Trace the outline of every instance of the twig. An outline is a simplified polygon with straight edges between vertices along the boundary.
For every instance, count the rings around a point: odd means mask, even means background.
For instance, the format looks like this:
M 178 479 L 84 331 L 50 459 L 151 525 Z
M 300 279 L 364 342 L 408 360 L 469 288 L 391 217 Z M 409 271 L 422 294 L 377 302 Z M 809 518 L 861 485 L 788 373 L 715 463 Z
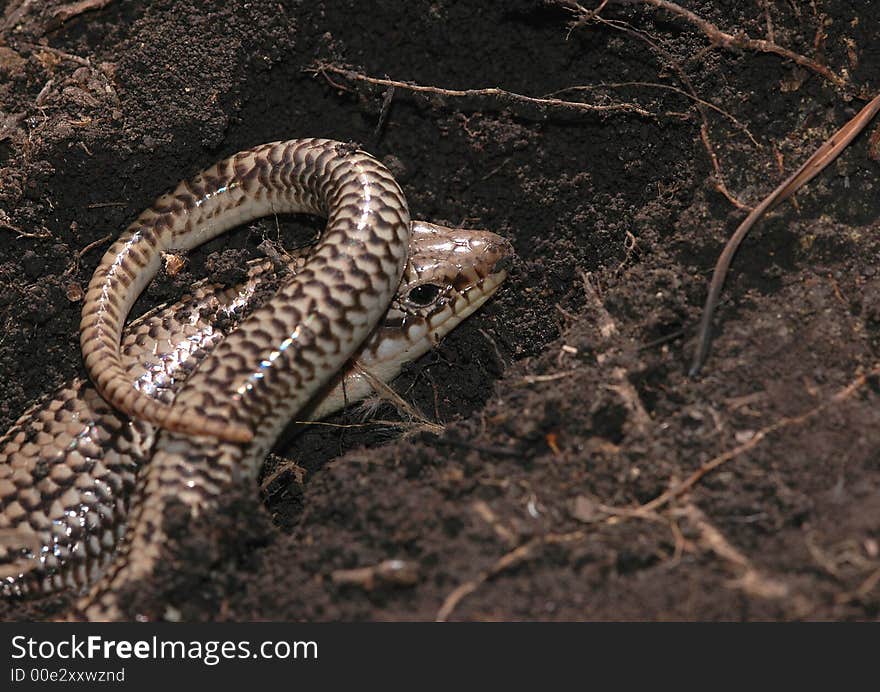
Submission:
M 653 421 L 645 408 L 637 391 L 630 381 L 628 371 L 622 367 L 612 367 L 610 374 L 610 378 L 615 384 L 604 385 L 607 390 L 615 392 L 631 415 L 634 425 L 643 431 L 650 426 Z M 601 297 L 591 281 L 591 275 L 580 269 L 583 288 L 587 304 L 593 309 L 593 321 L 599 334 L 601 342 L 605 345 L 610 345 L 611 340 L 619 331 L 614 320 L 605 307 Z
M 67 4 L 59 7 L 52 11 L 52 15 L 55 20 L 60 23 L 64 23 L 70 19 L 89 11 L 101 9 L 110 4 L 114 0 L 80 0 L 80 1 Z
M 420 579 L 420 572 L 418 563 L 410 560 L 388 559 L 377 564 L 359 568 L 334 570 L 330 575 L 331 580 L 334 584 L 346 586 L 356 586 L 368 591 L 378 587 L 410 587 L 418 583 Z
M 716 189 L 735 206 L 740 209 L 745 210 L 751 209 L 748 205 L 742 202 L 731 193 L 728 190 L 721 174 L 721 165 L 713 146 L 709 135 L 708 122 L 703 122 L 700 128 L 700 137 L 707 151 L 716 174 Z
M 775 43 L 775 33 L 770 12 L 770 0 L 762 0 L 761 5 L 762 3 L 767 30 L 768 41 Z
M 23 43 L 18 44 L 22 47 L 34 51 L 40 51 L 47 52 L 60 58 L 84 66 L 91 68 L 92 64 L 88 58 L 84 58 L 64 51 L 59 49 L 44 45 L 27 43 Z
M 617 325 L 605 307 L 603 302 L 597 290 L 593 285 L 591 278 L 592 274 L 579 269 L 584 293 L 586 301 L 591 307 L 594 313 L 596 327 L 603 342 L 608 342 L 618 331 Z
M 382 133 L 385 122 L 390 111 L 395 89 L 393 87 L 389 87 L 386 91 L 375 130 L 374 129 L 373 139 L 375 143 L 378 143 L 381 138 Z
M 357 360 L 353 364 L 353 370 L 367 381 L 374 391 L 381 399 L 390 403 L 401 413 L 408 416 L 417 424 L 419 429 L 431 432 L 436 435 L 440 435 L 446 429 L 443 425 L 434 423 L 425 417 L 414 405 L 407 401 L 386 383 L 361 365 Z
M 571 23 L 566 39 L 567 40 L 574 29 L 589 22 L 600 15 L 602 11 L 607 5 L 610 0 L 601 0 L 600 4 L 593 10 L 588 10 L 577 3 L 569 0 L 558 0 L 556 4 L 571 10 L 576 13 L 581 15 L 577 21 Z
M 5 31 L 14 27 L 29 10 L 35 0 L 23 0 L 19 2 L 12 2 L 5 8 L 3 21 L 0 25 L 0 31 Z
M 99 203 L 91 203 L 87 205 L 87 208 L 90 209 L 110 207 L 117 206 L 126 206 L 129 204 L 126 202 L 103 202 Z
M 638 351 L 645 351 L 665 344 L 683 337 L 686 333 L 684 329 L 680 329 L 643 344 L 638 347 Z
M 774 54 L 789 60 L 821 76 L 840 88 L 848 87 L 847 81 L 835 73 L 826 66 L 781 46 L 769 40 L 751 38 L 743 34 L 735 35 L 723 31 L 713 24 L 694 13 L 668 0 L 613 0 L 620 4 L 643 4 L 667 11 L 684 19 L 698 28 L 714 43 L 726 49 L 741 49 Z
M 783 417 L 772 424 L 758 431 L 746 442 L 716 456 L 703 464 L 682 482 L 676 484 L 652 500 L 636 508 L 635 513 L 655 513 L 658 509 L 694 487 L 704 476 L 731 460 L 753 449 L 768 436 L 784 428 L 802 424 L 812 419 L 833 405 L 843 402 L 864 386 L 870 379 L 880 375 L 880 362 L 828 399 L 809 411 L 794 417 Z
M 750 229 L 767 213 L 790 196 L 817 175 L 833 161 L 867 125 L 880 109 L 880 95 L 878 95 L 855 116 L 818 148 L 799 168 L 756 207 L 738 227 L 718 258 L 711 281 L 698 332 L 698 341 L 689 374 L 692 378 L 698 374 L 708 354 L 711 338 L 711 323 L 732 258 Z
M 876 569 L 867 577 L 855 591 L 851 592 L 846 592 L 838 595 L 835 599 L 837 603 L 842 604 L 863 598 L 869 595 L 880 583 L 880 569 Z
M 37 232 L 30 232 L 24 231 L 10 222 L 6 213 L 2 210 L 0 210 L 0 229 L 4 229 L 16 233 L 18 238 L 27 238 L 42 239 L 51 237 L 51 232 L 46 229 L 45 228 Z
M 709 132 L 709 122 L 707 110 L 698 96 L 692 82 L 682 67 L 668 51 L 659 45 L 657 41 L 623 21 L 615 20 L 608 20 L 592 13 L 590 19 L 627 34 L 640 41 L 646 43 L 653 52 L 658 55 L 668 68 L 674 72 L 694 100 L 702 121 L 701 132 L 701 140 L 708 154 L 714 173 L 714 185 L 717 191 L 730 201 L 736 207 L 744 209 L 750 208 L 730 192 L 726 185 L 725 179 L 719 158 L 715 152 Z M 563 6 L 575 12 L 587 13 L 585 9 L 577 3 L 567 2 L 559 2 Z
M 492 527 L 497 536 L 509 545 L 513 545 L 517 543 L 518 536 L 516 532 L 508 528 L 498 517 L 485 500 L 477 500 L 472 504 L 472 508 L 475 513 L 488 524 Z
M 546 545 L 567 543 L 582 540 L 587 535 L 581 531 L 576 531 L 571 533 L 561 534 L 550 534 L 535 538 L 505 554 L 500 558 L 489 568 L 481 572 L 473 579 L 462 584 L 451 592 L 445 599 L 435 617 L 436 622 L 445 622 L 463 599 L 475 591 L 488 580 L 506 570 L 516 566 L 534 557 L 538 549 Z
M 554 381 L 573 376 L 582 372 L 582 370 L 573 370 L 565 371 L 547 375 L 533 375 L 525 376 L 511 383 L 513 387 L 532 385 L 536 383 Z
M 647 118 L 657 117 L 654 114 L 633 103 L 624 103 L 605 105 L 597 105 L 551 98 L 539 98 L 516 93 L 495 87 L 460 90 L 421 85 L 409 82 L 373 77 L 361 73 L 324 62 L 319 62 L 307 71 L 323 76 L 330 83 L 339 88 L 338 84 L 327 78 L 327 74 L 335 74 L 351 80 L 387 87 L 392 87 L 418 93 L 428 93 L 448 97 L 489 97 L 512 102 L 525 103 L 542 107 L 548 107 L 596 113 L 629 112 Z
M 546 95 L 553 96 L 570 91 L 591 91 L 601 88 L 612 88 L 641 87 L 668 90 L 679 94 L 718 113 L 729 120 L 739 129 L 744 132 L 749 139 L 757 148 L 762 147 L 750 131 L 747 126 L 730 113 L 716 105 L 682 89 L 671 85 L 653 82 L 632 81 L 616 83 L 602 83 L 594 85 L 587 85 L 567 87 Z
M 112 239 L 113 234 L 108 234 L 87 245 L 78 252 L 71 263 L 62 275 L 66 277 L 79 270 L 79 262 L 87 253 Z
M 277 466 L 264 478 L 260 486 L 261 492 L 266 492 L 273 482 L 279 478 L 288 471 L 292 472 L 298 485 L 303 486 L 307 470 L 295 461 L 274 454 L 270 454 L 269 459 L 277 462 Z
M 77 257 L 81 258 L 89 252 L 95 248 L 105 243 L 113 238 L 115 236 L 112 234 L 108 234 L 100 238 L 87 245 L 78 252 Z
M 751 560 L 730 543 L 717 527 L 713 525 L 699 508 L 689 503 L 681 512 L 698 530 L 700 543 L 707 549 L 729 564 L 738 577 L 730 585 L 756 597 L 772 599 L 785 598 L 789 592 L 787 585 L 780 580 L 765 576 L 752 564 Z

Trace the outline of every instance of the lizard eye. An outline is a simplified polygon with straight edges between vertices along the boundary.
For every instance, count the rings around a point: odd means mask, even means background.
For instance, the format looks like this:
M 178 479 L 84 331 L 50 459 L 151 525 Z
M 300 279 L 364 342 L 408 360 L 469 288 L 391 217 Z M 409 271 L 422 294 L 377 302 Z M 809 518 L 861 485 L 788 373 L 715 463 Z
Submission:
M 414 305 L 422 307 L 428 306 L 435 301 L 440 294 L 441 289 L 439 285 L 426 283 L 417 286 L 410 290 L 407 296 L 407 300 Z

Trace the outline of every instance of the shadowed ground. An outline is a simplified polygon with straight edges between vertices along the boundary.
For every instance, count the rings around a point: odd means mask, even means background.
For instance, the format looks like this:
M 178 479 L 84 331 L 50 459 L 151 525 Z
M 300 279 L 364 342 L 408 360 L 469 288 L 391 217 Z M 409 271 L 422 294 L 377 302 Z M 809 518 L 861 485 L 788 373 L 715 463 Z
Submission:
M 515 2 L 115 2 L 65 19 L 61 2 L 11 2 L 0 24 L 0 425 L 4 430 L 34 401 L 81 371 L 77 334 L 81 292 L 108 242 L 163 190 L 223 156 L 264 141 L 314 135 L 358 142 L 393 168 L 417 218 L 490 229 L 511 238 L 520 257 L 499 297 L 398 380 L 397 389 L 428 421 L 445 426 L 439 437 L 386 403 L 366 420 L 356 411 L 308 431 L 267 464 L 263 491 L 242 487 L 223 516 L 179 531 L 178 559 L 135 599 L 173 619 L 874 619 L 880 602 L 880 405 L 877 376 L 859 378 L 880 364 L 879 169 L 867 132 L 828 170 L 752 232 L 738 255 L 724 293 L 712 353 L 700 380 L 685 378 L 709 273 L 724 242 L 746 213 L 735 204 L 755 205 L 861 106 L 879 87 L 878 23 L 859 2 L 682 2 L 683 6 L 730 35 L 768 40 L 808 60 L 799 65 L 777 53 L 709 43 L 703 26 L 652 5 L 604 5 L 597 22 L 567 3 Z M 321 224 L 309 219 L 266 219 L 202 247 L 179 273 L 150 285 L 136 311 L 177 296 L 202 275 L 233 282 L 266 240 L 289 246 L 311 240 Z M 3 618 L 48 618 L 63 614 L 67 598 L 0 605 Z M 436 87 L 419 93 L 381 79 Z M 495 87 L 511 94 L 449 92 Z

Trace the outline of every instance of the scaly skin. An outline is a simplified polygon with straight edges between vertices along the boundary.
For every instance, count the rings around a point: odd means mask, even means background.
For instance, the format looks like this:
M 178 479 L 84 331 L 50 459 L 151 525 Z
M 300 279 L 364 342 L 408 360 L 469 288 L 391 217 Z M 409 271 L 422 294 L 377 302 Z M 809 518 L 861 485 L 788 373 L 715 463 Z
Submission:
M 157 431 L 153 425 L 128 418 L 108 407 L 88 381 L 76 380 L 56 393 L 50 402 L 32 407 L 0 441 L 0 591 L 7 595 L 41 594 L 67 587 L 82 587 L 98 578 L 124 531 L 136 475 L 152 454 Z M 389 311 L 356 356 L 360 369 L 350 369 L 309 406 L 309 418 L 322 417 L 369 394 L 372 388 L 362 370 L 385 382 L 397 375 L 403 364 L 418 357 L 494 293 L 506 273 L 495 264 L 512 253 L 508 242 L 489 232 L 448 229 L 414 221 L 409 263 Z M 231 289 L 203 283 L 194 287 L 191 297 L 149 313 L 127 327 L 122 342 L 122 361 L 126 374 L 139 390 L 169 405 L 195 366 L 258 304 L 272 296 L 278 285 L 304 266 L 302 254 L 280 268 L 265 260 L 252 263 L 245 283 Z M 423 289 L 436 288 L 433 297 Z
M 369 155 L 329 140 L 292 140 L 264 145 L 235 155 L 185 182 L 142 214 L 104 256 L 90 284 L 83 311 L 81 342 L 86 368 L 103 398 L 126 413 L 161 426 L 148 466 L 139 474 L 126 535 L 104 575 L 76 605 L 87 619 L 117 619 L 123 616 L 119 595 L 153 573 L 168 539 L 163 520 L 172 504 L 179 519 L 196 518 L 217 511 L 224 492 L 243 481 L 255 479 L 260 462 L 284 428 L 347 362 L 386 312 L 405 267 L 411 225 L 405 198 L 388 170 Z M 189 249 L 236 224 L 274 211 L 326 214 L 329 223 L 301 270 L 269 300 L 252 313 L 202 361 L 170 408 L 133 388 L 122 367 L 119 346 L 125 317 L 136 297 L 157 270 L 162 251 Z
M 252 442 L 274 396 L 294 386 L 310 394 L 351 355 L 378 322 L 399 283 L 406 259 L 410 221 L 405 197 L 387 169 L 372 156 L 332 140 L 304 139 L 265 144 L 233 155 L 180 184 L 145 211 L 105 253 L 86 291 L 81 322 L 81 345 L 86 368 L 99 393 L 118 410 L 167 429 L 239 442 Z M 204 370 L 190 396 L 170 407 L 134 389 L 122 366 L 119 348 L 124 321 L 135 299 L 158 270 L 163 252 L 188 250 L 245 221 L 271 213 L 306 212 L 328 217 L 327 228 L 296 280 L 278 292 L 274 301 L 244 321 L 209 374 Z M 218 398 L 236 397 L 235 407 L 219 406 Z

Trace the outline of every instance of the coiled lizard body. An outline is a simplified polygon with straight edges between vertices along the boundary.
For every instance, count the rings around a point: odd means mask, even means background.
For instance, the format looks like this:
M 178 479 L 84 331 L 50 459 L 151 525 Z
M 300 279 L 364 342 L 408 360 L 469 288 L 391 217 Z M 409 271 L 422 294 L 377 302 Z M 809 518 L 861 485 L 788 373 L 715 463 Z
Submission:
M 33 463 L 29 477 L 54 492 L 53 504 L 46 505 L 44 496 L 37 497 L 35 486 L 27 487 L 27 471 L 13 470 L 19 475 L 8 480 L 15 488 L 15 493 L 6 495 L 0 520 L 13 527 L 21 527 L 21 510 L 37 518 L 44 531 L 47 520 L 50 524 L 54 521 L 51 515 L 60 512 L 73 519 L 80 533 L 71 529 L 67 537 L 75 539 L 65 547 L 45 541 L 39 548 L 45 560 L 32 574 L 7 575 L 8 590 L 22 592 L 28 577 L 35 579 L 40 588 L 56 588 L 67 583 L 82 584 L 95 577 L 105 562 L 110 546 L 120 538 L 122 522 L 119 517 L 126 514 L 127 507 L 119 505 L 119 489 L 130 490 L 136 469 L 144 459 L 133 463 L 129 452 L 132 448 L 147 449 L 150 463 L 139 481 L 138 497 L 142 500 L 136 505 L 134 521 L 129 521 L 130 533 L 109 570 L 88 596 L 80 602 L 86 616 L 101 618 L 120 616 L 113 594 L 115 586 L 146 576 L 157 558 L 157 535 L 161 535 L 161 508 L 168 498 L 183 499 L 194 515 L 209 510 L 212 499 L 227 485 L 255 475 L 259 462 L 284 425 L 340 367 L 363 341 L 356 334 L 347 340 L 356 342 L 353 347 L 336 345 L 315 349 L 318 355 L 335 356 L 317 364 L 304 360 L 313 375 L 305 387 L 301 381 L 262 388 L 266 381 L 266 362 L 270 366 L 290 347 L 291 334 L 299 328 L 302 342 L 309 342 L 301 328 L 311 317 L 319 327 L 313 336 L 312 346 L 324 336 L 326 342 L 339 342 L 339 338 L 323 329 L 328 319 L 321 311 L 329 305 L 332 316 L 339 318 L 339 313 L 346 307 L 331 299 L 325 286 L 316 276 L 322 272 L 332 277 L 340 287 L 353 276 L 369 282 L 371 289 L 366 291 L 369 296 L 376 293 L 373 279 L 357 268 L 351 258 L 360 253 L 375 274 L 389 267 L 392 252 L 385 241 L 378 240 L 377 227 L 390 226 L 383 231 L 386 237 L 406 235 L 402 230 L 393 231 L 406 217 L 409 231 L 408 215 L 399 191 L 377 162 L 368 158 L 357 161 L 356 186 L 338 181 L 350 179 L 328 171 L 333 166 L 325 166 L 325 173 L 328 177 L 332 204 L 326 209 L 331 219 L 329 231 L 340 234 L 335 246 L 324 237 L 324 245 L 306 261 L 300 259 L 296 279 L 285 283 L 268 303 L 255 311 L 241 324 L 236 323 L 251 307 L 250 301 L 259 286 L 271 281 L 266 265 L 254 268 L 246 289 L 225 293 L 214 288 L 195 294 L 193 300 L 202 307 L 194 311 L 193 301 L 185 308 L 176 308 L 180 314 L 200 315 L 189 324 L 200 336 L 195 338 L 182 332 L 170 333 L 161 346 L 152 341 L 152 351 L 168 348 L 168 353 L 186 353 L 174 375 L 155 378 L 144 362 L 138 362 L 137 349 L 150 340 L 134 326 L 116 359 L 109 358 L 119 369 L 129 388 L 138 394 L 134 397 L 128 396 L 129 402 L 146 399 L 155 405 L 159 401 L 166 407 L 152 410 L 168 411 L 174 388 L 165 385 L 169 380 L 176 384 L 200 362 L 207 361 L 212 367 L 199 369 L 193 379 L 203 378 L 201 387 L 183 389 L 182 395 L 204 420 L 212 420 L 217 424 L 226 424 L 230 421 L 243 423 L 242 428 L 257 432 L 250 443 L 219 442 L 208 437 L 159 432 L 150 424 L 137 418 L 129 420 L 113 412 L 89 385 L 81 382 L 67 392 L 65 403 L 58 405 L 58 397 L 37 415 L 44 420 L 62 418 L 72 412 L 69 401 L 86 402 L 102 420 L 115 420 L 108 428 L 115 455 L 123 448 L 124 452 L 118 459 L 102 458 L 102 450 L 87 447 L 96 441 L 85 435 L 74 436 L 74 424 L 61 436 L 60 441 L 74 447 L 65 459 L 93 465 L 90 469 L 78 468 L 73 483 L 65 489 L 68 500 L 74 500 L 74 488 L 80 486 L 83 494 L 95 503 L 64 503 L 57 491 L 65 481 L 70 481 L 70 463 L 55 465 L 46 474 L 47 464 Z M 367 370 L 378 367 L 380 379 L 388 379 L 399 370 L 401 364 L 429 348 L 431 344 L 484 301 L 504 278 L 504 270 L 495 266 L 510 254 L 510 247 L 504 240 L 491 234 L 448 230 L 417 222 L 412 225 L 416 238 L 414 246 L 421 244 L 421 250 L 415 250 L 407 272 L 407 278 L 385 320 L 385 325 L 375 332 L 358 356 L 363 361 L 373 357 L 372 365 L 366 362 Z M 260 184 L 244 191 L 254 199 L 260 199 L 259 185 L 268 185 L 275 173 L 257 164 L 258 174 L 243 172 L 240 166 L 227 164 L 238 178 L 220 182 L 213 180 L 212 188 L 241 189 L 246 186 L 241 180 L 257 180 Z M 281 142 L 250 151 L 263 153 L 263 161 L 271 161 L 288 170 L 287 179 L 297 178 L 288 172 L 297 165 L 295 155 L 283 153 L 293 145 Z M 218 367 L 220 380 L 227 383 L 235 379 L 221 363 L 230 353 L 248 377 L 230 396 L 221 399 L 217 393 Z M 327 159 L 350 157 L 352 152 L 339 149 L 340 145 L 322 140 L 305 140 L 311 144 L 300 147 L 319 159 L 322 152 Z M 15 448 L 12 453 L 32 459 L 35 441 L 28 442 L 20 428 L 7 436 L 7 449 Z M 146 280 L 119 261 L 119 244 L 111 262 L 129 280 L 128 287 L 142 287 Z M 212 330 L 212 317 L 221 312 L 229 316 L 238 328 L 224 342 L 222 329 Z M 350 399 L 357 399 L 371 389 L 364 378 L 351 374 L 347 380 Z M 365 305 L 364 300 L 351 295 L 350 286 L 340 292 L 355 309 L 354 314 L 377 311 L 375 306 Z M 306 305 L 305 311 L 294 306 L 292 321 L 287 324 L 278 315 L 279 294 L 282 303 Z M 204 231 L 199 224 L 204 222 L 190 218 L 183 224 L 192 232 L 195 228 L 199 243 L 217 233 Z M 241 202 L 232 206 L 234 218 L 242 220 L 265 210 L 265 198 L 256 210 L 240 211 Z M 81 559 L 71 569 L 65 568 L 76 549 L 71 544 L 80 548 L 80 559 L 92 554 L 92 561 Z M 185 208 L 200 208 L 220 192 L 203 192 L 201 205 L 184 203 Z M 249 340 L 256 333 L 258 342 L 275 346 L 267 354 Z M 264 333 L 267 314 L 276 332 L 272 337 Z M 250 416 L 236 416 L 235 408 L 244 402 Z M 153 326 L 164 318 L 160 312 L 146 318 Z M 125 316 L 116 308 L 111 321 L 121 324 Z M 321 210 L 321 200 L 311 199 L 309 211 Z M 318 406 L 326 410 L 338 404 L 341 388 L 336 386 L 335 404 Z M 252 353 L 251 361 L 259 359 L 255 366 L 240 355 L 242 349 Z M 363 172 L 373 172 L 379 170 L 380 185 Z M 222 217 L 214 228 L 231 226 L 232 222 Z M 113 305 L 130 305 L 134 298 L 127 297 Z M 88 343 L 86 318 L 84 318 L 83 343 Z M 215 211 L 206 213 L 209 219 L 224 215 Z M 211 301 L 215 311 L 205 310 L 205 300 Z M 338 211 L 340 201 L 349 211 L 347 215 Z M 154 207 L 168 204 L 167 197 L 160 199 Z M 355 331 L 362 324 L 349 325 L 347 331 Z M 130 410 L 143 411 L 142 404 L 135 404 Z M 368 330 L 374 326 L 367 317 L 364 321 Z M 110 340 L 98 336 L 99 343 L 106 345 Z M 0 469 L 11 466 L 0 458 Z M 272 398 L 285 400 L 284 406 L 276 404 Z M 312 179 L 310 188 L 313 192 L 319 187 Z M 107 348 L 99 348 L 102 358 L 106 357 Z M 223 341 L 213 353 L 207 354 L 219 341 Z M 83 456 L 83 451 L 95 452 L 95 456 Z M 382 201 L 381 197 L 390 195 L 392 202 Z M 315 310 L 315 304 L 323 299 L 325 303 Z M 31 546 L 31 556 L 36 559 L 35 546 Z M 311 296 L 303 286 L 313 286 Z M 249 398 L 256 387 L 260 395 Z M 141 268 L 149 267 L 152 260 L 148 259 Z M 138 388 L 131 388 L 131 382 L 141 383 Z M 206 180 L 205 172 L 195 179 Z M 320 258 L 316 271 L 314 257 Z M 377 314 L 383 315 L 385 308 L 380 307 Z M 357 241 L 357 232 L 366 239 Z M 194 185 L 192 181 L 185 186 L 191 190 Z M 103 514 L 95 509 L 99 505 L 103 507 Z M 243 329 L 250 321 L 252 330 Z M 101 273 L 99 268 L 93 287 Z M 278 333 L 285 336 L 279 343 Z M 170 249 L 181 249 L 183 243 Z M 303 378 L 301 369 L 296 377 Z M 334 151 L 327 156 L 328 147 Z M 114 294 L 105 292 L 103 298 Z M 326 401 L 335 400 L 332 394 Z

